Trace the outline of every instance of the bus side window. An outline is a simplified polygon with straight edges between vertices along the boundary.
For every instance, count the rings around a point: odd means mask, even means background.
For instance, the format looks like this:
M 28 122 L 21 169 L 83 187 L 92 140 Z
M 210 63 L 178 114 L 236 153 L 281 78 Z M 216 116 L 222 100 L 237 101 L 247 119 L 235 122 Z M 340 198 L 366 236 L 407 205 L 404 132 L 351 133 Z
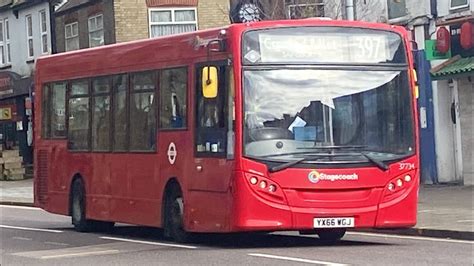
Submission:
M 201 87 L 202 81 L 202 69 L 207 66 L 198 67 L 196 74 L 196 84 L 197 88 L 196 93 L 196 106 L 197 110 L 196 115 L 196 151 L 199 156 L 225 156 L 227 147 L 226 148 L 227 138 L 227 107 L 226 109 L 227 95 L 226 66 L 222 65 L 217 66 L 218 76 L 218 92 L 216 98 L 205 98 Z
M 69 114 L 68 123 L 68 145 L 71 150 L 86 151 L 90 148 L 89 138 L 90 120 L 90 99 L 89 80 L 80 80 L 71 82 L 70 87 L 70 95 L 68 109 L 69 107 L 68 116 Z
M 186 128 L 187 97 L 187 68 L 176 68 L 172 69 L 162 70 L 160 76 L 160 89 L 159 87 L 160 95 L 160 129 L 181 129 Z
M 155 97 L 156 85 L 156 71 L 148 71 L 146 72 L 135 73 L 131 75 L 131 86 L 129 103 L 130 105 L 130 123 L 129 150 L 138 152 L 143 151 L 156 151 L 156 101 Z

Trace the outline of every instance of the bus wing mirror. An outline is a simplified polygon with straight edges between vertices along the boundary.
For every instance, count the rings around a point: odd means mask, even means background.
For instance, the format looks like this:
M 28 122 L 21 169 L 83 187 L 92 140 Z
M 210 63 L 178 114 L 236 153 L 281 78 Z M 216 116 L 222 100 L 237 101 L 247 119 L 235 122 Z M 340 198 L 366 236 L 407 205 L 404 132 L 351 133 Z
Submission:
M 207 66 L 202 68 L 202 93 L 204 98 L 211 99 L 216 98 L 218 93 L 218 80 L 217 67 L 213 66 Z

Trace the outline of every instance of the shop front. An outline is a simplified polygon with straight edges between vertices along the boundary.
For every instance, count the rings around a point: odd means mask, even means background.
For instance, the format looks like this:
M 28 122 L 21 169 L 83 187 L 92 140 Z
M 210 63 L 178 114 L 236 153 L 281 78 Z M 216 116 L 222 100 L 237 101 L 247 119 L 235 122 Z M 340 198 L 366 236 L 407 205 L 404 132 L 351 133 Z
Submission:
M 25 78 L 13 72 L 3 70 L 0 74 L 0 142 L 1 150 L 18 150 L 24 164 L 32 164 L 32 142 L 33 138 L 32 125 L 32 115 L 31 92 L 33 88 L 33 79 L 30 77 Z
M 445 50 L 450 51 L 451 57 L 446 61 L 433 67 L 431 71 L 431 78 L 437 82 L 438 90 L 435 101 L 438 107 L 437 118 L 437 132 L 438 138 L 437 145 L 438 171 L 440 183 L 457 183 L 468 185 L 474 185 L 474 159 L 473 155 L 474 145 L 474 31 L 474 18 L 469 18 L 463 21 L 458 21 L 439 27 L 438 32 L 449 28 L 448 34 L 443 35 L 444 40 L 438 42 L 446 46 Z

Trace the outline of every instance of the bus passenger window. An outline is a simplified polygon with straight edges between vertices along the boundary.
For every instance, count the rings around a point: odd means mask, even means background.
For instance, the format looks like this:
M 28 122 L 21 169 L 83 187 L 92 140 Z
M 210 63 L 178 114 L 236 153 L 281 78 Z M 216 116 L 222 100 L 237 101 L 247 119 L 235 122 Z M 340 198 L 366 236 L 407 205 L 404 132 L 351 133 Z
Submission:
M 52 138 L 62 138 L 66 136 L 66 116 L 65 112 L 66 98 L 66 83 L 54 83 L 51 91 L 52 97 L 51 104 L 52 108 L 51 117 L 51 125 L 52 123 L 51 130 Z
M 110 151 L 110 111 L 111 107 L 110 102 L 110 80 L 108 77 L 98 78 L 93 80 L 92 84 L 93 88 L 93 96 L 92 119 L 92 151 Z
M 42 102 L 41 106 L 42 112 L 42 120 L 41 135 L 43 139 L 47 139 L 51 137 L 51 114 L 50 97 L 51 85 L 44 85 L 42 89 Z
M 160 129 L 181 129 L 186 128 L 187 97 L 187 68 L 177 68 L 175 69 L 170 69 L 161 71 L 160 80 L 160 122 Z
M 86 79 L 81 81 L 76 81 L 71 83 L 71 88 L 70 90 L 71 94 L 69 100 L 69 107 L 68 145 L 71 150 L 78 150 L 82 151 L 89 150 L 90 145 L 89 147 L 90 109 L 89 82 Z
M 136 73 L 131 75 L 131 84 L 132 88 L 130 96 L 130 151 L 152 151 L 156 149 L 156 101 L 155 97 L 156 83 L 156 77 L 155 72 L 150 71 L 148 72 Z
M 127 117 L 127 87 L 128 82 L 127 75 L 118 75 L 113 77 L 113 92 L 114 116 L 113 114 L 114 132 L 113 137 L 114 151 L 127 151 L 127 132 L 128 128 Z
M 203 67 L 199 67 L 197 70 L 196 80 L 197 88 L 196 92 L 197 100 L 196 106 L 197 110 L 196 115 L 196 149 L 197 153 L 201 156 L 225 156 L 227 148 L 227 114 L 226 103 L 228 99 L 227 93 L 229 88 L 225 88 L 228 84 L 226 76 L 226 66 L 217 66 L 218 76 L 218 93 L 216 98 L 205 98 L 201 89 L 202 79 L 202 71 Z

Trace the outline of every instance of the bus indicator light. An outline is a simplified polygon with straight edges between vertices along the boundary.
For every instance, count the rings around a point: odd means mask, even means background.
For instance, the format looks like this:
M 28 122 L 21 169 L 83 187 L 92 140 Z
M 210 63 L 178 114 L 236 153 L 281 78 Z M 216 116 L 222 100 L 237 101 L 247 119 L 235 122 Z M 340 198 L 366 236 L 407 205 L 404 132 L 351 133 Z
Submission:
M 268 184 L 264 181 L 261 181 L 260 183 L 260 187 L 261 189 L 265 189 L 267 185 Z
M 410 182 L 411 180 L 411 176 L 410 175 L 406 175 L 404 178 L 404 179 L 406 182 Z
M 268 190 L 270 191 L 268 192 L 275 192 L 276 190 L 276 186 L 274 185 L 270 185 Z

